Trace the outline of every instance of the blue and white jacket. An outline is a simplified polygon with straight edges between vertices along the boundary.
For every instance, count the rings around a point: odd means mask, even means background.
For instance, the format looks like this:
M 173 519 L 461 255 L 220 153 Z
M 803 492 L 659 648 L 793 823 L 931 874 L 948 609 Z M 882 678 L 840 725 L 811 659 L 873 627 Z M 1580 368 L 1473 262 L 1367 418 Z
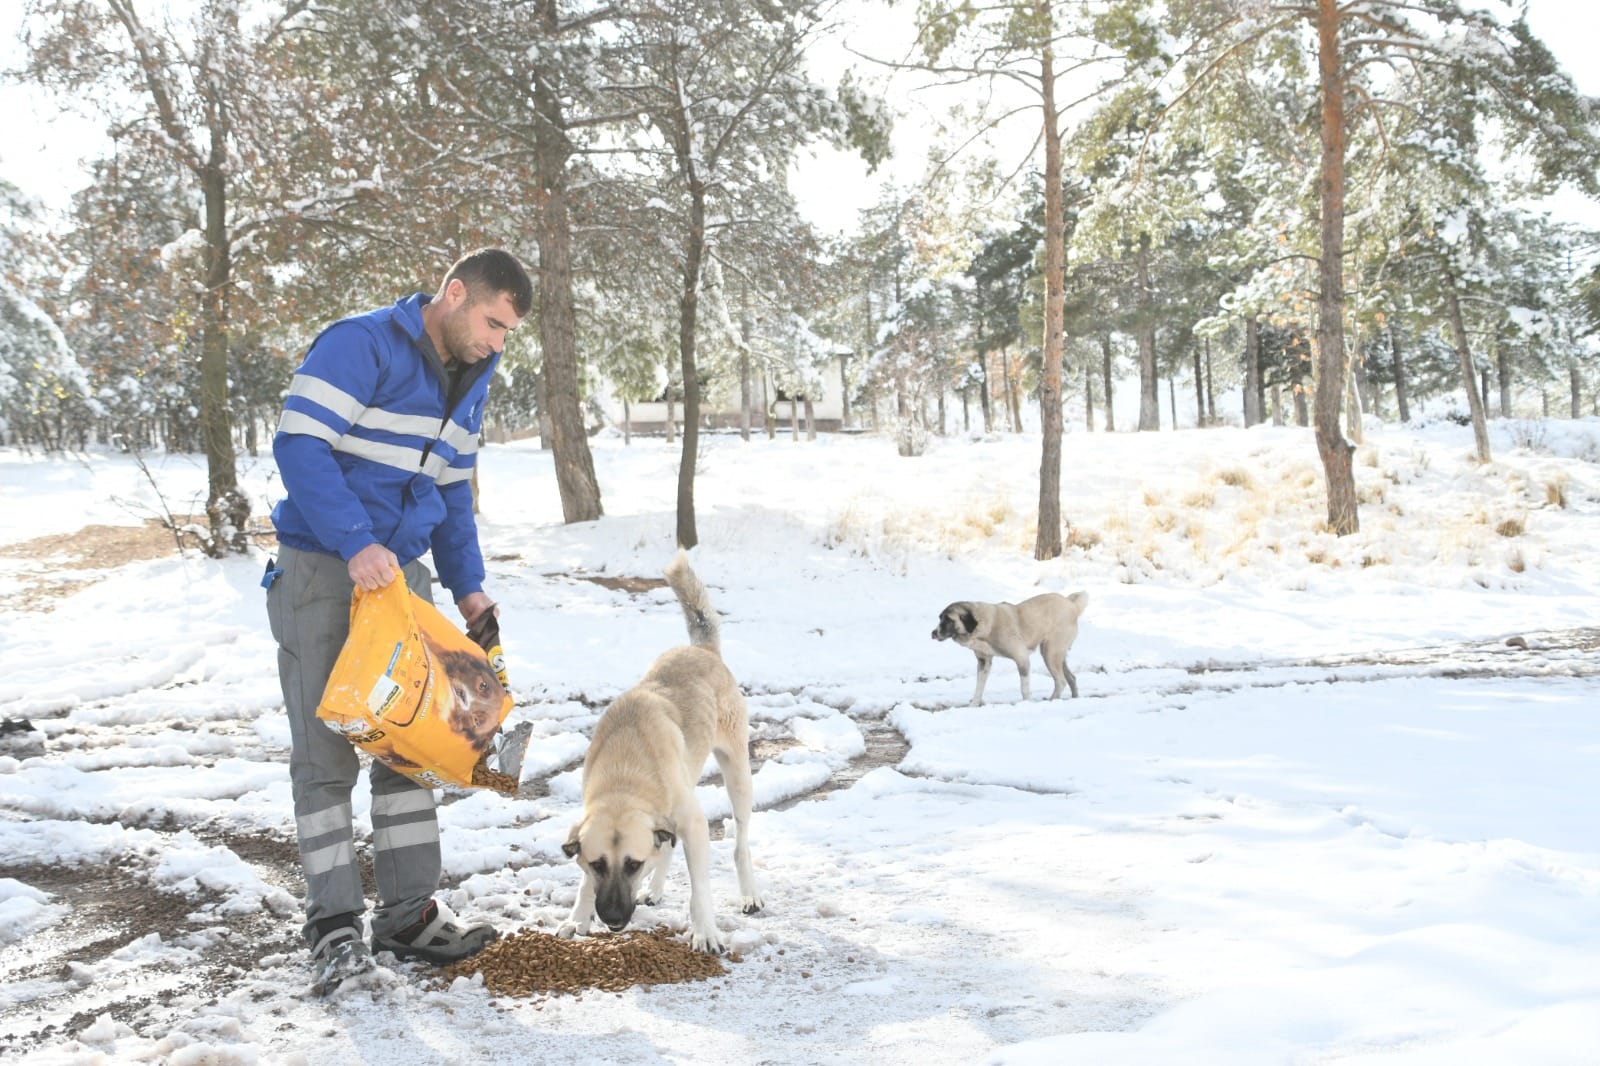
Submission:
M 431 550 L 439 580 L 457 599 L 482 589 L 484 569 L 473 512 L 470 483 L 489 383 L 500 352 L 463 369 L 450 398 L 449 377 L 423 336 L 422 308 L 431 297 L 418 293 L 387 307 L 335 322 L 317 336 L 293 379 L 272 447 L 287 495 L 271 513 L 280 542 L 296 549 L 334 554 L 347 561 L 370 543 L 383 543 L 405 564 Z

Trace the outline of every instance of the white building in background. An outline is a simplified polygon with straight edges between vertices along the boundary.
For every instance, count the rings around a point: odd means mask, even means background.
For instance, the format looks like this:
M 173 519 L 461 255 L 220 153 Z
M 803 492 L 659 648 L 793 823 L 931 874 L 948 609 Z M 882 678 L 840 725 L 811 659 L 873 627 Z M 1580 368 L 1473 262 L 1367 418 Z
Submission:
M 828 359 L 811 399 L 811 417 L 818 432 L 835 432 L 859 425 L 859 413 L 845 402 L 846 377 L 850 352 L 842 350 Z M 791 396 L 778 386 L 769 372 L 753 373 L 751 429 L 765 431 L 769 418 L 778 433 L 790 429 L 797 421 L 801 432 L 807 432 L 805 394 Z M 605 407 L 617 428 L 633 434 L 664 435 L 670 406 L 676 434 L 683 426 L 683 409 L 681 401 L 669 405 L 664 399 L 625 405 L 616 400 L 608 400 Z M 701 400 L 700 422 L 703 429 L 737 429 L 740 424 L 740 387 L 736 376 L 718 382 Z

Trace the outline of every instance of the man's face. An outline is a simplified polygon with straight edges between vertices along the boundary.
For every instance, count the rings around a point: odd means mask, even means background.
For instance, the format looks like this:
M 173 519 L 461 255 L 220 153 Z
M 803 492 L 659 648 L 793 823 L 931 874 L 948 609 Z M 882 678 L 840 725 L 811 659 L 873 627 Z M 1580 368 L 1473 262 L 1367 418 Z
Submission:
M 443 315 L 440 328 L 444 349 L 439 353 L 446 363 L 456 361 L 470 366 L 503 349 L 506 334 L 519 325 L 521 320 L 515 311 L 511 294 L 506 292 L 493 293 L 474 300 L 463 284 L 458 296 L 453 287 L 460 282 L 452 282 L 452 289 L 447 294 L 447 298 L 459 299 L 459 303 Z

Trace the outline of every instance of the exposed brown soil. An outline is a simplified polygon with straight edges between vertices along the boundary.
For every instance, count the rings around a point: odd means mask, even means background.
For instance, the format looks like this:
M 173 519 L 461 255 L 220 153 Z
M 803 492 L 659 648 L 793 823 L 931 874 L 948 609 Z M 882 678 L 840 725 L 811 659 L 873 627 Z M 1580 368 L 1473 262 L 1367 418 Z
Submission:
M 179 554 L 184 550 L 199 550 L 198 538 L 182 529 L 190 524 L 204 528 L 208 520 L 202 515 L 174 516 L 175 529 L 160 518 L 148 518 L 138 525 L 91 524 L 69 533 L 52 534 L 0 547 L 0 560 L 18 560 L 23 563 L 22 588 L 0 596 L 0 610 L 49 612 L 56 602 L 101 579 L 97 576 L 69 577 L 62 573 L 73 571 L 108 571 L 125 564 Z M 271 544 L 276 540 L 270 530 L 250 534 L 257 544 Z

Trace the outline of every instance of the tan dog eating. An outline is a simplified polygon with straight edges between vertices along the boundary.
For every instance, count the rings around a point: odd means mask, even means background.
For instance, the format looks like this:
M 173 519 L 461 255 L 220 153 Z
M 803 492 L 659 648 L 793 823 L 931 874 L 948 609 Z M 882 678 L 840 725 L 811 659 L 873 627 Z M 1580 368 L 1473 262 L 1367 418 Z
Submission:
M 748 831 L 753 792 L 749 760 L 747 708 L 736 682 L 720 657 L 719 618 L 682 550 L 664 572 L 685 614 L 691 644 L 662 653 L 639 682 L 609 705 L 596 726 L 583 767 L 583 811 L 562 848 L 583 869 L 583 880 L 570 916 L 557 931 L 561 937 L 587 933 L 595 916 L 614 932 L 626 928 L 638 901 L 660 901 L 674 844 L 681 839 L 690 881 L 690 946 L 713 955 L 723 950 L 724 942 L 715 922 L 709 882 L 710 835 L 695 789 L 708 756 L 715 754 L 730 801 L 735 825 L 735 860 L 744 914 L 754 913 L 764 906 L 749 854 Z M 648 872 L 651 878 L 648 893 L 638 890 Z

